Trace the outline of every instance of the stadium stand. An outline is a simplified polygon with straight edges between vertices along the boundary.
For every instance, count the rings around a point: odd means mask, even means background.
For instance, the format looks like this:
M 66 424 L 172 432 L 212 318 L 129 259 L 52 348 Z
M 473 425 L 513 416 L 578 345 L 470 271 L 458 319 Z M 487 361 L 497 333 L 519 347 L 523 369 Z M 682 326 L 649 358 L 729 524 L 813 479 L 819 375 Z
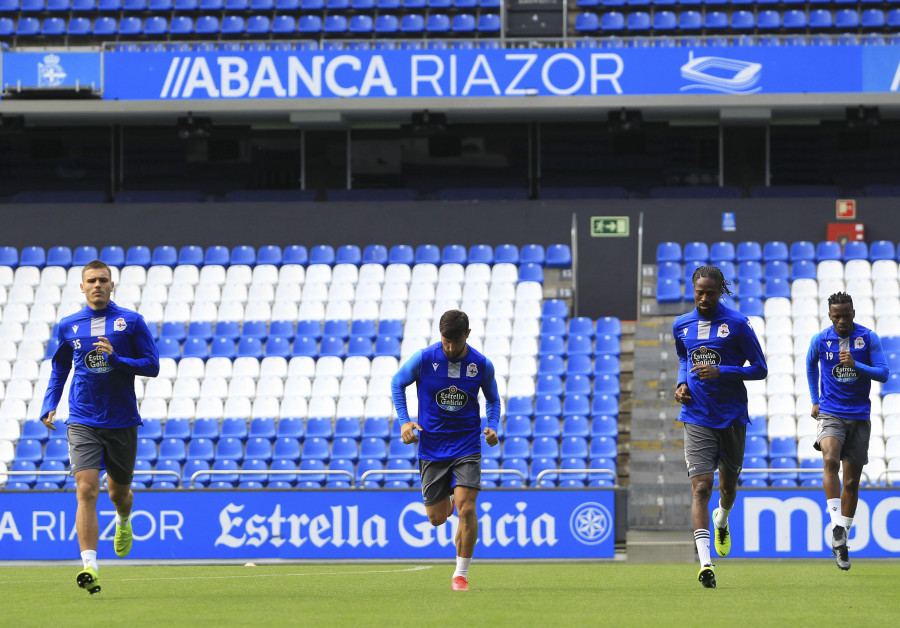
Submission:
M 34 269 L 35 279 L 56 277 L 64 289 L 40 293 L 55 308 L 80 275 L 46 263 L 73 264 L 98 254 L 118 269 L 122 278 L 113 299 L 126 298 L 143 313 L 158 337 L 162 370 L 158 378 L 137 380 L 137 392 L 144 424 L 140 430 L 138 481 L 143 487 L 173 486 L 152 472 L 175 469 L 183 486 L 206 487 L 324 485 L 326 475 L 306 474 L 299 481 L 263 474 L 290 464 L 303 470 L 325 470 L 330 461 L 348 463 L 357 483 L 366 472 L 396 465 L 405 471 L 416 454 L 413 448 L 402 445 L 394 428 L 388 381 L 404 357 L 434 339 L 437 310 L 461 304 L 472 309 L 472 345 L 485 350 L 497 366 L 497 382 L 504 400 L 503 428 L 510 433 L 502 448 L 487 449 L 486 454 L 521 468 L 527 483 L 536 481 L 538 472 L 564 464 L 585 469 L 589 454 L 615 458 L 620 322 L 614 318 L 569 318 L 566 302 L 544 299 L 535 269 L 563 268 L 572 261 L 568 246 L 509 245 L 470 247 L 420 245 L 416 247 L 351 246 L 279 247 L 155 247 L 76 249 L 73 256 L 64 247 L 5 249 L 7 268 Z M 31 373 L 30 378 L 6 377 L 0 452 L 14 468 L 54 469 L 64 474 L 69 455 L 63 429 L 49 437 L 37 419 L 45 388 L 37 373 L 49 369 L 49 329 L 35 350 L 36 358 L 11 360 L 10 374 Z M 559 376 L 542 375 L 536 390 L 537 357 L 570 363 L 565 386 Z M 366 487 L 409 486 L 419 480 L 416 473 L 408 478 L 367 474 Z M 50 480 L 7 482 L 7 488 L 60 486 L 62 476 L 50 475 Z M 305 275 L 302 290 L 284 311 L 289 286 Z M 565 476 L 565 486 L 585 486 L 587 475 Z M 391 302 L 399 305 L 396 319 L 378 317 Z M 413 290 L 426 307 L 404 301 Z M 299 313 L 314 311 L 318 307 L 316 318 L 297 320 Z M 236 472 L 211 476 L 201 472 L 211 469 Z M 24 319 L 39 306 L 32 296 Z M 360 308 L 360 300 L 376 304 L 374 308 Z M 542 329 L 554 329 L 558 335 L 542 336 Z M 544 313 L 543 325 L 531 317 Z M 55 310 L 44 325 L 56 322 Z M 163 315 L 151 316 L 155 304 Z M 518 482 L 505 476 L 500 484 Z M 243 477 L 241 469 L 257 472 Z

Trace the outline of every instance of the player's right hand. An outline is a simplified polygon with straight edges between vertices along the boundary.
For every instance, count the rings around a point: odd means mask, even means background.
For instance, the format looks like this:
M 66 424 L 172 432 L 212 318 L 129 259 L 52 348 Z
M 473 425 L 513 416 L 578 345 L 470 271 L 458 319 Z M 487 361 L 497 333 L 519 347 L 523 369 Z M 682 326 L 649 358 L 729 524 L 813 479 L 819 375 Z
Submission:
M 413 421 L 409 421 L 401 426 L 401 439 L 404 444 L 411 444 L 417 442 L 419 440 L 415 430 L 421 431 L 421 428 L 419 424 Z
M 676 388 L 674 397 L 676 401 L 681 404 L 685 404 L 692 399 L 689 393 L 688 387 L 686 383 L 683 383 Z
M 817 402 L 816 404 L 812 404 L 811 414 L 811 418 L 818 419 L 819 411 L 819 405 Z
M 54 425 L 53 420 L 56 410 L 52 410 L 48 412 L 47 416 L 41 419 L 42 423 L 51 430 L 56 431 L 56 427 Z

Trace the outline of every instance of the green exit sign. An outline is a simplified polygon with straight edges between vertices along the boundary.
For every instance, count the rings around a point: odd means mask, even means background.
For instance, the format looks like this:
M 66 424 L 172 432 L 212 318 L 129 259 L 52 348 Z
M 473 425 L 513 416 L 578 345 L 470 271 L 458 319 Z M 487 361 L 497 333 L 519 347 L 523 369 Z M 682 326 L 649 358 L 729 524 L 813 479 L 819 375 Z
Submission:
M 591 218 L 591 237 L 625 237 L 629 236 L 629 216 L 595 216 Z

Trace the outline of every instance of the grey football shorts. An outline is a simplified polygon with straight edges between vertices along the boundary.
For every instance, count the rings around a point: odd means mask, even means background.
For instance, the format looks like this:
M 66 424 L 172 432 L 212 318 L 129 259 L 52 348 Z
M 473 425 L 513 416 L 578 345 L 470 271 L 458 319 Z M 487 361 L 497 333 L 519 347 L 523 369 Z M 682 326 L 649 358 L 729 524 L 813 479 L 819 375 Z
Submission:
M 456 486 L 463 486 L 480 490 L 481 486 L 481 454 L 477 453 L 457 459 L 441 461 L 418 460 L 421 480 L 421 487 L 425 506 L 436 504 L 452 494 L 454 477 Z
M 746 424 L 734 424 L 725 428 L 714 428 L 684 423 L 684 448 L 688 477 L 714 473 L 717 468 L 720 473 L 738 477 L 742 469 L 746 431 Z
M 87 469 L 106 469 L 108 477 L 118 484 L 129 485 L 133 477 L 137 451 L 138 433 L 138 426 L 123 428 L 100 428 L 79 424 L 69 424 L 67 428 L 70 462 L 70 474 Z
M 841 452 L 841 459 L 860 466 L 868 465 L 868 450 L 872 423 L 868 420 L 859 420 L 845 419 L 826 413 L 820 412 L 817 421 L 817 434 L 814 446 L 816 450 L 821 451 L 820 443 L 823 438 L 830 437 L 836 438 L 842 443 Z

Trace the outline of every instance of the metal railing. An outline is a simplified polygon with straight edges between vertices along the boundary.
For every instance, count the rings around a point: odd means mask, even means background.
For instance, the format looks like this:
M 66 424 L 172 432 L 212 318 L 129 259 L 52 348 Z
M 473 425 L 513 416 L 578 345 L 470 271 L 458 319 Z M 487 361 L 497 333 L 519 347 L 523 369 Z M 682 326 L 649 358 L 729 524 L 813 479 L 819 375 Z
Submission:
M 354 487 L 354 478 L 353 474 L 346 470 L 268 470 L 264 471 L 260 470 L 200 470 L 195 472 L 191 475 L 189 488 L 193 489 L 197 478 L 206 475 L 258 475 L 262 474 L 273 475 L 342 475 L 349 477 L 351 487 Z M 410 470 L 403 473 L 412 473 Z

